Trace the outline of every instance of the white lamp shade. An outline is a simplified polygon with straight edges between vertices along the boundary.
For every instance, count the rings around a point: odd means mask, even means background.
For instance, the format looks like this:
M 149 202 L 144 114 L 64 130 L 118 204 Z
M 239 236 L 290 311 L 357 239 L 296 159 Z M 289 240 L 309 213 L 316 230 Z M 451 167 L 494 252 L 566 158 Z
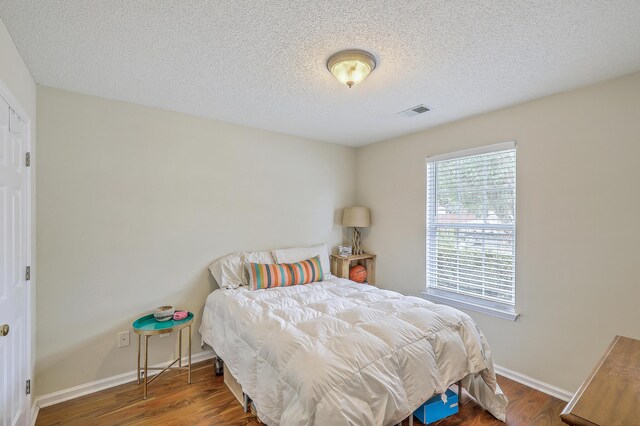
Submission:
M 370 210 L 366 207 L 350 207 L 344 209 L 343 213 L 342 222 L 342 227 L 369 227 L 371 223 L 370 214 Z

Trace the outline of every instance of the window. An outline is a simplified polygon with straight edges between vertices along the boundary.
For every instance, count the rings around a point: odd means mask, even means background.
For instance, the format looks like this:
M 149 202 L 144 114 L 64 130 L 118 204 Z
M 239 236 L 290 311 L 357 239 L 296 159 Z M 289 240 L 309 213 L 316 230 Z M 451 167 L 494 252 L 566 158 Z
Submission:
M 515 319 L 515 235 L 516 213 L 516 156 L 515 143 L 506 143 L 429 158 L 427 162 L 427 234 L 426 239 L 427 295 L 439 298 L 483 311 L 487 310 L 505 313 L 508 318 Z

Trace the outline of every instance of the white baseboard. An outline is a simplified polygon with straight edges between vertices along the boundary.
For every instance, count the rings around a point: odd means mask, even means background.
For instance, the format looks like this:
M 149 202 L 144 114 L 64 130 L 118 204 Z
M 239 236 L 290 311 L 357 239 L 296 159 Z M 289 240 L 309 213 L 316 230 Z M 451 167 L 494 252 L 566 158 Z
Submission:
M 37 400 L 34 399 L 31 409 L 31 426 L 35 426 L 36 420 L 40 409 L 37 403 Z
M 39 409 L 103 390 L 109 388 L 137 380 L 137 374 L 136 369 L 132 371 L 80 385 L 37 397 L 34 404 L 36 407 L 35 415 L 32 415 L 32 421 L 34 424 Z M 192 364 L 210 359 L 214 357 L 213 351 L 203 351 L 192 356 Z M 168 365 L 170 361 L 159 364 L 153 365 L 154 368 L 160 367 L 163 368 Z M 149 371 L 149 376 L 156 375 L 159 371 Z M 187 361 L 187 357 L 183 357 L 183 363 Z
M 525 375 L 498 365 L 495 365 L 495 372 L 500 375 L 534 389 L 564 401 L 568 401 L 573 397 L 573 393 Z

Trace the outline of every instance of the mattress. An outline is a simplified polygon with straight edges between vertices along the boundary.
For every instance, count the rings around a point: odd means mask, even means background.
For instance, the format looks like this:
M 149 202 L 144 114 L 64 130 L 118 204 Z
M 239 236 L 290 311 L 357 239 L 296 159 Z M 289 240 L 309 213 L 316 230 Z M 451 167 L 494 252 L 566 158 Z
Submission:
M 200 332 L 204 342 L 213 348 L 254 403 L 260 419 L 269 425 L 389 425 L 399 423 L 434 394 L 446 392 L 447 387 L 458 380 L 480 404 L 498 419 L 505 421 L 507 399 L 496 381 L 489 345 L 475 322 L 463 312 L 416 297 L 404 296 L 398 293 L 333 277 L 326 281 L 306 285 L 251 291 L 243 288 L 213 291 L 207 298 Z

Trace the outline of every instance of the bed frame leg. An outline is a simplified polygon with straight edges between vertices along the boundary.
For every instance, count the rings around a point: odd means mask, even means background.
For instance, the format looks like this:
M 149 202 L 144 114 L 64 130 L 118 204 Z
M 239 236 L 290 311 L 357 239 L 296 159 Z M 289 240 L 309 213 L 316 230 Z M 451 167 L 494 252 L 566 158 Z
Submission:
M 413 412 L 408 418 L 409 422 L 409 426 L 413 426 L 414 422 L 413 424 Z M 402 426 L 402 422 L 401 422 L 396 425 L 398 426 Z
M 243 409 L 246 414 L 249 410 L 249 398 L 247 394 L 243 393 Z
M 215 357 L 214 361 L 215 375 L 218 376 L 222 376 L 223 374 L 223 366 L 224 364 L 222 359 L 218 357 Z

